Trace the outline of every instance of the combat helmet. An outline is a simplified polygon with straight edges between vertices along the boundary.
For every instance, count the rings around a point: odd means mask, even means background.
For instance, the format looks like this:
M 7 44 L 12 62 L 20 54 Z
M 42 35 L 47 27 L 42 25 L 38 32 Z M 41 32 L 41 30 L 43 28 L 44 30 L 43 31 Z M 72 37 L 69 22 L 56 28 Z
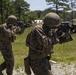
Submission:
M 50 27 L 53 25 L 55 25 L 55 26 L 59 24 L 60 20 L 60 18 L 58 14 L 52 12 L 47 14 L 46 14 L 43 20 L 44 24 Z
M 7 21 L 8 24 L 12 24 L 17 22 L 17 18 L 13 15 L 9 15 L 11 16 L 8 16 Z

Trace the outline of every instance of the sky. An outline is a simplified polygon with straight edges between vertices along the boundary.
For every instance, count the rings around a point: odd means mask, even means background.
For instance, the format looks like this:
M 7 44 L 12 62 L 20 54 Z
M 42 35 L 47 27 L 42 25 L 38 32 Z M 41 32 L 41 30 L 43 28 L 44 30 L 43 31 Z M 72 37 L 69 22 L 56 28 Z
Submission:
M 31 11 L 38 10 L 43 10 L 49 7 L 46 3 L 46 1 L 44 0 L 25 0 L 26 2 L 30 4 L 30 9 Z

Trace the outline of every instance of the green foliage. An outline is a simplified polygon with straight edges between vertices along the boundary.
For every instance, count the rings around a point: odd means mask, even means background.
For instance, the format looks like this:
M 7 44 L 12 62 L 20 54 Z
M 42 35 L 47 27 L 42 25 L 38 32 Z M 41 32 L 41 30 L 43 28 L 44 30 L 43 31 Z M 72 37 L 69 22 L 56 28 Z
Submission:
M 13 48 L 13 52 L 15 59 L 15 66 L 18 67 L 23 65 L 24 63 L 24 59 L 28 54 L 28 47 L 26 45 L 26 37 L 28 33 L 29 33 L 32 28 L 33 27 L 30 27 L 26 29 L 24 33 L 25 34 L 19 35 L 18 34 L 16 40 L 13 44 L 12 42 Z
M 36 19 L 43 19 L 43 18 L 45 15 L 46 14 L 49 12 L 56 12 L 56 10 L 52 8 L 55 7 L 56 8 L 60 16 L 62 19 L 62 21 L 72 20 L 72 18 L 75 19 L 76 17 L 75 13 L 76 15 L 76 11 L 73 11 L 73 15 L 71 15 L 71 12 L 67 12 L 67 10 L 68 8 L 66 4 L 67 1 L 70 1 L 68 0 L 46 0 L 46 5 L 48 3 L 52 6 L 48 6 L 51 8 L 48 8 L 42 11 L 38 10 L 34 11 L 30 11 L 29 6 L 30 8 L 30 4 L 29 4 L 24 0 L 0 0 L 0 24 L 1 24 L 6 22 L 8 16 L 12 14 L 16 16 L 18 16 L 16 17 L 20 20 L 25 22 L 23 23 L 30 23 Z M 75 9 L 76 6 L 75 2 L 76 2 L 75 0 L 71 0 L 74 2 L 71 2 L 73 3 L 69 2 L 70 4 L 69 3 L 71 10 Z M 61 7 L 64 7 L 64 9 L 63 10 L 58 10 L 60 8 L 61 9 Z M 73 6 L 72 8 L 71 5 L 71 4 L 74 3 Z M 66 9 L 65 6 L 67 7 L 67 8 Z
M 55 10 L 56 8 L 56 12 L 57 14 L 59 9 L 69 8 L 69 5 L 66 3 L 70 1 L 68 0 L 46 0 L 48 6 L 49 5 L 50 5 L 50 9 L 54 9 Z
M 73 41 L 65 43 L 60 45 L 60 44 L 55 45 L 55 46 L 54 50 L 55 52 L 52 57 L 54 57 L 51 59 L 61 62 L 76 62 L 75 58 L 76 60 L 76 34 L 75 34 L 71 36 L 73 37 Z
M 7 17 L 12 14 L 18 17 L 19 20 L 23 20 L 23 16 L 26 14 L 24 13 L 29 11 L 29 6 L 30 6 L 26 1 L 22 0 L 0 0 L 0 17 L 1 15 L 0 20 L 1 18 L 0 23 L 2 23 L 6 22 Z
M 30 23 L 36 19 L 37 19 L 37 14 L 34 10 L 34 12 L 31 11 L 31 12 L 26 13 L 25 18 L 25 23 Z
M 29 11 L 29 4 L 26 1 L 23 0 L 15 0 L 14 5 L 15 5 L 16 13 L 17 14 L 19 20 L 21 20 L 21 17 L 23 17 L 26 11 L 26 12 Z M 23 18 L 22 19 L 23 19 Z

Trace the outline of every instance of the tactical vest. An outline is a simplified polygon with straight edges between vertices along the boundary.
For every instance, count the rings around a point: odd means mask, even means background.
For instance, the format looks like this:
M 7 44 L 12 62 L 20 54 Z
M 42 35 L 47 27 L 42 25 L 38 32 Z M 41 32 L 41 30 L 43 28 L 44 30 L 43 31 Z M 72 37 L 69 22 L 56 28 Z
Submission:
M 3 42 L 10 43 L 11 42 L 15 42 L 13 41 L 17 38 L 16 37 L 12 35 L 11 37 L 7 36 L 5 30 L 4 32 L 4 28 L 2 28 L 6 25 L 1 25 L 0 28 L 0 41 Z

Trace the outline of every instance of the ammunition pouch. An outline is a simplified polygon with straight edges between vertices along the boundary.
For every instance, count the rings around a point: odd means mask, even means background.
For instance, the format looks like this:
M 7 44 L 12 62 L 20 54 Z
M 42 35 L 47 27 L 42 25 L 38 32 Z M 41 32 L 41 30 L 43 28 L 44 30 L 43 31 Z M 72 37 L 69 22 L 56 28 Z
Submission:
M 27 58 L 24 58 L 24 65 L 25 71 L 27 75 L 31 75 L 30 63 L 30 61 L 29 57 L 25 57 Z

